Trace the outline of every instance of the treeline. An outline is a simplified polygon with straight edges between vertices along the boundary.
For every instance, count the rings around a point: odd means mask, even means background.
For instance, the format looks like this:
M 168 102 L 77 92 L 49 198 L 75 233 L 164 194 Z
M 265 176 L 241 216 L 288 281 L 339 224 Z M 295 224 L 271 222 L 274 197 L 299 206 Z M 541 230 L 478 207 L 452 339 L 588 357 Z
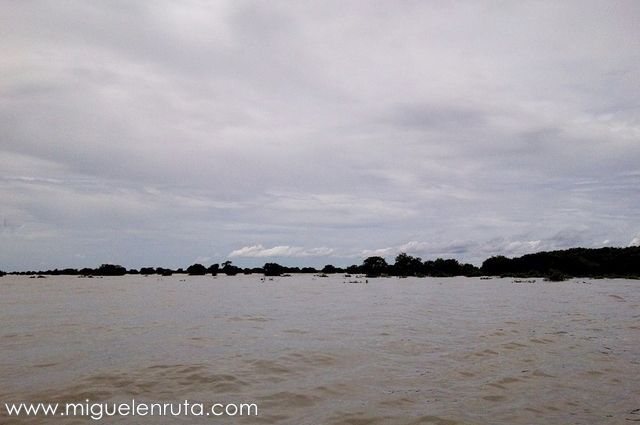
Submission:
M 419 258 L 403 253 L 397 256 L 394 264 L 388 264 L 384 258 L 377 256 L 366 258 L 361 265 L 353 265 L 343 268 L 332 265 L 326 265 L 320 269 L 312 267 L 290 267 L 271 262 L 267 263 L 262 267 L 242 268 L 235 265 L 230 261 L 219 264 L 213 264 L 207 267 L 198 263 L 190 265 L 186 269 L 180 268 L 175 270 L 166 268 L 143 267 L 139 269 L 127 269 L 121 265 L 104 264 L 95 269 L 90 268 L 76 269 L 71 268 L 40 271 L 33 271 L 14 272 L 10 274 L 23 275 L 67 275 L 90 276 L 118 276 L 139 274 L 144 275 L 159 275 L 168 276 L 174 274 L 203 275 L 212 275 L 223 274 L 227 275 L 248 274 L 263 274 L 267 276 L 279 276 L 287 274 L 334 274 L 339 273 L 346 274 L 363 274 L 369 277 L 394 276 L 434 276 L 445 277 L 462 275 L 467 276 L 473 276 L 478 275 L 479 269 L 471 264 L 462 264 L 454 259 L 438 259 L 434 261 L 423 261 Z
M 595 249 L 578 248 L 529 254 L 515 258 L 507 258 L 503 256 L 496 256 L 485 260 L 481 268 L 482 274 L 489 275 L 526 277 L 535 276 L 546 276 L 554 280 L 560 280 L 570 277 L 609 277 L 636 278 L 640 277 L 640 247 L 631 247 L 621 248 L 607 247 Z
M 406 277 L 410 276 L 421 277 L 431 276 L 436 277 L 469 276 L 473 276 L 478 275 L 478 268 L 470 264 L 462 264 L 454 259 L 440 259 L 423 261 L 418 257 L 414 257 L 405 253 L 402 253 L 396 256 L 394 264 L 388 264 L 384 258 L 379 256 L 374 256 L 366 258 L 361 265 L 348 267 L 346 271 L 350 273 L 357 273 L 364 274 L 369 277 L 392 276 Z
M 95 269 L 90 268 L 76 269 L 71 268 L 40 271 L 11 272 L 18 275 L 67 275 L 90 276 L 121 276 L 127 274 L 156 275 L 168 276 L 174 274 L 203 275 L 212 275 L 263 274 L 267 276 L 278 276 L 297 273 L 320 274 L 326 275 L 339 273 L 356 274 L 363 274 L 369 277 L 395 276 L 402 277 L 428 277 L 477 276 L 546 277 L 551 280 L 561 280 L 571 277 L 613 277 L 636 278 L 640 277 L 640 246 L 626 248 L 604 248 L 594 249 L 578 248 L 530 254 L 515 258 L 495 256 L 485 260 L 480 268 L 471 264 L 461 263 L 454 259 L 423 260 L 404 253 L 397 255 L 393 264 L 388 264 L 384 258 L 379 256 L 367 257 L 360 265 L 352 265 L 345 268 L 327 265 L 320 269 L 309 267 L 290 267 L 271 262 L 267 263 L 262 267 L 241 268 L 228 261 L 221 264 L 213 264 L 207 267 L 198 263 L 176 270 L 165 268 L 144 267 L 140 269 L 127 269 L 121 265 L 104 264 Z M 0 270 L 0 276 L 7 274 Z

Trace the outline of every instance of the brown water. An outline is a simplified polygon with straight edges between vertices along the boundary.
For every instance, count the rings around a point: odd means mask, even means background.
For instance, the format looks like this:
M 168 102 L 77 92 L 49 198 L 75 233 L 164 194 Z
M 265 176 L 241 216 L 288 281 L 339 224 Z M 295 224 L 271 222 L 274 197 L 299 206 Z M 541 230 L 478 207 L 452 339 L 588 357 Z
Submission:
M 511 279 L 369 279 L 367 283 L 348 283 L 355 278 L 299 276 L 277 278 L 263 282 L 256 276 L 150 277 L 135 276 L 97 279 L 54 277 L 42 279 L 8 276 L 0 278 L 0 403 L 19 401 L 46 402 L 139 400 L 177 402 L 186 399 L 208 402 L 255 402 L 259 408 L 259 417 L 228 418 L 158 417 L 147 419 L 125 417 L 102 419 L 103 423 L 377 424 L 622 424 L 640 421 L 640 285 L 631 280 L 576 280 L 560 283 L 513 283 Z M 89 423 L 89 418 L 9 418 L 2 413 L 0 423 Z

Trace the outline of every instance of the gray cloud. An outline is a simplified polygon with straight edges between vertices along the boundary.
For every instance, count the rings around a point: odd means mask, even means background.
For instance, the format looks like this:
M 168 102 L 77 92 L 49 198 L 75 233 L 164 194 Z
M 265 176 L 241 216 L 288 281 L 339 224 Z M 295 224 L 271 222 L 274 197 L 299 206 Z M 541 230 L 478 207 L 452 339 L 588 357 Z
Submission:
M 572 246 L 627 245 L 640 230 L 640 117 L 636 99 L 640 98 L 640 29 L 640 7 L 636 1 L 531 1 L 496 5 L 476 2 L 430 3 L 311 2 L 307 3 L 126 1 L 122 2 L 44 1 L 6 3 L 0 21 L 0 196 L 0 269 L 92 265 L 109 260 L 131 266 L 159 264 L 182 266 L 198 257 L 221 261 L 241 247 L 286 247 L 302 251 L 325 246 L 334 262 L 348 262 L 369 251 L 392 256 L 403 247 L 425 257 L 445 255 L 476 262 L 487 256 Z M 322 262 L 328 258 L 289 256 L 291 262 Z M 266 257 L 236 256 L 238 262 L 253 264 Z

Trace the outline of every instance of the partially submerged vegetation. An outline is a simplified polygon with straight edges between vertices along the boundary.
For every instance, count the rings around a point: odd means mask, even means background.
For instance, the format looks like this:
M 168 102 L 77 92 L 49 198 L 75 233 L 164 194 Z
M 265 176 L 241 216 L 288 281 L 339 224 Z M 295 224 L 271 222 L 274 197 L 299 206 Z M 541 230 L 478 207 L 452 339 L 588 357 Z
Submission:
M 529 254 L 515 258 L 507 258 L 503 256 L 492 257 L 484 261 L 481 270 L 482 274 L 500 276 L 528 277 L 542 276 L 550 280 L 563 280 L 571 277 L 610 278 L 640 278 L 640 247 L 634 247 L 618 248 L 608 247 L 595 249 L 577 248 Z
M 198 263 L 191 265 L 185 269 L 175 269 L 144 267 L 139 270 L 126 268 L 120 265 L 104 264 L 95 269 L 88 268 L 39 271 L 11 272 L 20 275 L 67 275 L 90 276 L 121 276 L 127 274 L 158 275 L 167 276 L 172 274 L 211 275 L 263 274 L 267 276 L 283 276 L 295 273 L 304 273 L 324 276 L 337 273 L 348 274 L 363 274 L 369 277 L 384 277 L 388 276 L 409 277 L 495 276 L 525 278 L 530 277 L 542 277 L 550 281 L 561 281 L 572 277 L 611 278 L 640 278 L 640 246 L 626 248 L 606 248 L 592 249 L 580 248 L 536 253 L 514 258 L 495 256 L 484 261 L 481 267 L 459 262 L 455 259 L 446 259 L 426 260 L 403 253 L 396 256 L 394 264 L 388 264 L 384 257 L 376 256 L 368 257 L 359 265 L 353 265 L 343 268 L 328 264 L 321 269 L 310 267 L 290 267 L 271 262 L 267 263 L 262 267 L 244 268 L 236 266 L 230 261 L 226 261 L 221 264 L 213 264 L 208 267 Z M 0 276 L 7 273 L 0 271 Z

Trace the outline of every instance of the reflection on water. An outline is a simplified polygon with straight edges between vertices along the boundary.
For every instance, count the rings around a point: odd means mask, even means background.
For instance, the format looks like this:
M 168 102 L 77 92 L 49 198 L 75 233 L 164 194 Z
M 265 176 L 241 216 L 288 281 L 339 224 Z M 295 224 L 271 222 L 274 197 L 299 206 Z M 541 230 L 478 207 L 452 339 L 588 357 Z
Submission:
M 256 402 L 260 408 L 260 417 L 228 418 L 213 423 L 306 424 L 621 424 L 640 419 L 640 282 L 624 280 L 514 283 L 509 279 L 369 279 L 367 283 L 351 283 L 341 276 L 318 278 L 304 275 L 261 281 L 259 276 L 153 277 L 131 276 L 88 280 L 71 277 L 50 277 L 46 279 L 7 276 L 0 279 L 0 401 L 105 402 L 136 400 L 177 402 L 186 399 L 208 402 Z M 154 418 L 153 423 L 203 423 L 195 417 Z M 47 423 L 45 419 L 0 417 L 1 423 Z M 108 423 L 140 423 L 138 418 L 110 418 Z M 59 419 L 54 423 L 75 423 Z

